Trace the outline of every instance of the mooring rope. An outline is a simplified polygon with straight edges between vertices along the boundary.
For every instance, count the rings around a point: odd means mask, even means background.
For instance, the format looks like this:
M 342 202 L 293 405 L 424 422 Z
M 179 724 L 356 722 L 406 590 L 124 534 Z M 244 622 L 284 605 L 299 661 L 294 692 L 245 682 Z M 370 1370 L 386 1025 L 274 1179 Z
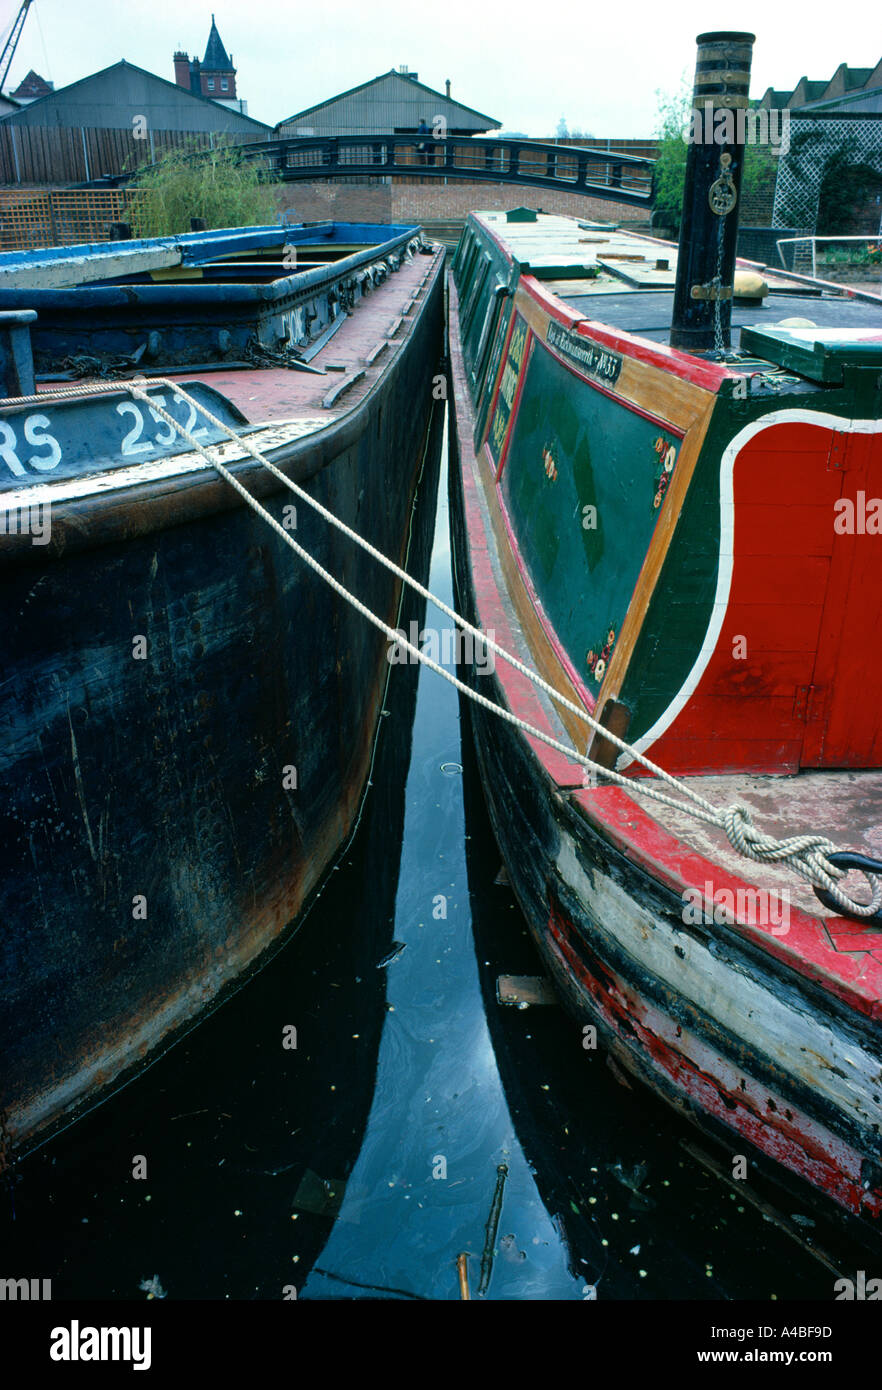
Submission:
M 846 913 L 858 917 L 873 917 L 882 903 L 882 878 L 862 869 L 873 893 L 869 904 L 854 900 L 838 885 L 846 871 L 829 862 L 828 854 L 838 851 L 834 842 L 819 834 L 805 834 L 778 840 L 754 827 L 749 810 L 737 804 L 720 809 L 616 735 L 481 630 L 470 623 L 337 517 L 262 455 L 249 439 L 222 421 L 174 381 L 159 377 L 52 390 L 51 397 L 67 398 L 126 390 L 160 416 L 206 461 L 315 573 L 398 647 L 441 676 L 472 701 L 589 770 L 630 793 L 638 793 L 723 831 L 732 847 L 744 857 L 763 864 L 782 863 L 816 887 L 822 888 Z M 556 704 L 570 711 L 606 740 L 641 764 L 650 773 L 687 800 L 677 799 L 640 780 L 627 777 L 563 743 L 468 686 L 385 623 L 317 562 L 216 457 L 147 392 L 157 386 L 169 389 L 240 446 L 284 486 L 426 600 L 546 693 Z M 49 393 L 14 399 L 6 404 L 48 403 Z

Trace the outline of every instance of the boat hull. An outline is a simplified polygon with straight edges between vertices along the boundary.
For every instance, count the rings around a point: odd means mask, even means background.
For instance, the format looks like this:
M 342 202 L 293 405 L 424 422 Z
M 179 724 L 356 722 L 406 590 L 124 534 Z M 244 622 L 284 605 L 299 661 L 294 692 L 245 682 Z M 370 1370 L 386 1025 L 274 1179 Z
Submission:
M 827 1209 L 843 1216 L 855 1237 L 879 1249 L 882 1224 L 882 1169 L 879 1162 L 879 1079 L 882 1066 L 878 1020 L 848 1006 L 725 923 L 692 924 L 684 918 L 682 897 L 609 829 L 627 826 L 626 802 L 636 825 L 643 815 L 619 789 L 581 790 L 577 764 L 552 776 L 539 746 L 522 731 L 475 704 L 469 712 L 490 818 L 512 885 L 540 954 L 565 1003 L 582 1028 L 581 1046 L 601 1044 L 631 1073 L 725 1148 L 732 1169 L 738 1157 Z M 510 620 L 479 497 L 478 467 L 470 446 L 471 420 L 454 330 L 452 359 L 455 426 L 451 431 L 451 521 L 458 610 L 474 624 L 497 629 L 497 639 L 510 647 L 514 638 L 499 625 Z M 463 670 L 482 695 L 530 719 L 530 701 L 512 699 L 516 683 Z
M 4 852 L 2 969 L 7 982 L 2 1044 L 7 1068 L 0 1106 L 6 1148 L 24 1150 L 71 1118 L 190 1025 L 291 932 L 353 826 L 366 782 L 388 668 L 385 639 L 308 568 L 219 480 L 201 477 L 178 493 L 166 478 L 127 497 L 80 499 L 60 520 L 50 548 L 18 549 L 0 569 L 5 696 L 0 711 Z M 404 558 L 433 406 L 429 382 L 441 348 L 442 285 L 435 275 L 404 346 L 362 402 L 331 428 L 299 441 L 282 466 L 330 510 L 391 558 Z M 307 507 L 297 503 L 295 539 L 370 607 L 394 626 L 401 585 Z M 292 496 L 264 478 L 258 488 L 264 506 L 283 522 Z

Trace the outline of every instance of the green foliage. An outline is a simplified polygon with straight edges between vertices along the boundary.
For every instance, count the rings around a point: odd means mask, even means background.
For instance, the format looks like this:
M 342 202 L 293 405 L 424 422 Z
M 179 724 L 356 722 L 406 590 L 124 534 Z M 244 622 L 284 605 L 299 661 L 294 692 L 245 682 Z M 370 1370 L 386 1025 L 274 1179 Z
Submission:
M 673 94 L 658 92 L 658 116 L 656 130 L 659 146 L 655 170 L 654 203 L 658 223 L 679 233 L 688 149 L 688 143 L 682 133 L 689 128 L 692 106 L 692 87 L 683 77 L 678 93 Z M 749 198 L 774 189 L 778 157 L 769 145 L 748 143 L 745 147 L 741 192 L 742 206 Z
M 654 175 L 654 208 L 658 216 L 656 220 L 666 227 L 670 227 L 679 233 L 688 146 L 683 137 L 683 131 L 687 124 L 691 107 L 691 89 L 684 75 L 678 93 L 668 95 L 657 90 L 658 114 L 656 133 L 659 143 Z
M 145 192 L 148 196 L 133 200 L 130 214 L 134 235 L 138 237 L 162 236 L 190 231 L 190 218 L 204 218 L 209 229 L 268 224 L 278 221 L 277 191 L 273 185 L 264 181 L 257 161 L 245 161 L 235 145 L 220 143 L 212 150 L 197 153 L 195 142 L 187 146 L 170 150 L 133 180 L 132 187 Z
M 818 245 L 817 259 L 820 264 L 845 265 L 865 266 L 871 264 L 875 258 L 871 253 L 871 247 L 863 243 L 856 243 L 842 247 Z

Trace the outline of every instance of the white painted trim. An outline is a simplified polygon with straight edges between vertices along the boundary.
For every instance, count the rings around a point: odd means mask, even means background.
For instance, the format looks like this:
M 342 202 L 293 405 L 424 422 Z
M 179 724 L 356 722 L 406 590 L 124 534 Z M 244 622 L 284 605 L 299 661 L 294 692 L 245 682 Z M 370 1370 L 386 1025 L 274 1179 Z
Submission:
M 835 1017 L 807 1007 L 803 1009 L 748 972 L 749 967 L 728 964 L 724 953 L 715 954 L 695 937 L 639 905 L 623 886 L 596 867 L 591 876 L 582 868 L 574 839 L 568 832 L 562 832 L 555 865 L 564 882 L 580 900 L 590 919 L 598 921 L 634 963 L 674 995 L 687 1001 L 781 1071 L 823 1097 L 847 1119 L 878 1130 L 882 1120 L 878 1099 L 880 1056 L 848 1037 Z
M 723 453 L 720 466 L 720 544 L 718 578 L 710 622 L 703 644 L 683 685 L 657 720 L 632 746 L 643 754 L 673 723 L 694 693 L 715 650 L 728 607 L 734 560 L 734 464 L 743 447 L 759 433 L 782 423 L 803 423 L 844 432 L 869 434 L 882 431 L 882 420 L 852 420 L 828 413 L 795 408 L 772 412 L 746 426 L 730 441 Z M 616 761 L 617 770 L 623 770 L 634 760 L 623 753 Z

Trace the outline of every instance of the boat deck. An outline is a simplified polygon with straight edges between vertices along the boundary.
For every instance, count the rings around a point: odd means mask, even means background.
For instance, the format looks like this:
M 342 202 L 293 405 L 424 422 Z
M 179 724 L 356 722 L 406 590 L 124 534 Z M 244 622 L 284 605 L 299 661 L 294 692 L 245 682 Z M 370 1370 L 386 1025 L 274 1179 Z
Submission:
M 807 326 L 823 328 L 859 329 L 878 328 L 882 319 L 882 304 L 830 294 L 819 295 L 782 287 L 771 291 L 761 304 L 734 302 L 731 320 L 731 341 L 733 349 L 739 348 L 742 327 L 775 327 L 788 320 L 799 319 Z M 628 289 L 623 287 L 596 293 L 574 293 L 572 284 L 553 282 L 544 286 L 588 318 L 600 318 L 605 325 L 655 341 L 667 343 L 670 337 L 674 295 L 672 291 Z
M 543 215 L 540 222 L 507 222 L 505 213 L 482 213 L 483 220 L 547 290 L 589 318 L 601 320 L 605 325 L 663 343 L 669 341 L 678 258 L 677 245 L 598 224 L 580 222 L 572 218 Z M 879 300 L 854 298 L 847 287 L 823 291 L 764 266 L 761 272 L 770 289 L 763 301 L 734 301 L 732 311 L 732 349 L 740 346 L 740 329 L 745 326 L 774 326 L 789 318 L 808 320 L 812 327 L 876 328 L 882 319 L 882 276 L 876 291 Z M 755 263 L 739 260 L 739 269 L 756 269 Z
M 738 803 L 750 811 L 755 827 L 779 839 L 807 833 L 825 835 L 841 849 L 849 849 L 882 860 L 882 771 L 804 771 L 793 777 L 771 777 L 745 773 L 688 778 L 689 785 L 719 809 Z M 837 951 L 871 951 L 882 962 L 882 923 L 869 928 L 834 915 L 821 904 L 807 881 L 786 869 L 746 860 L 730 845 L 724 833 L 670 807 L 634 797 L 648 814 L 698 853 L 729 871 L 772 893 L 787 889 L 791 903 L 816 917 L 827 919 L 826 930 Z M 866 896 L 866 883 L 858 873 L 847 880 L 858 898 Z
M 356 407 L 406 339 L 409 322 L 444 256 L 444 247 L 436 246 L 431 256 L 416 255 L 356 305 L 341 326 L 308 363 L 322 374 L 280 367 L 212 371 L 206 380 L 226 397 L 251 421 L 321 416 L 325 412 Z M 171 374 L 172 379 L 184 380 L 200 373 L 194 371 Z
M 310 361 L 311 372 L 281 366 L 245 367 L 232 364 L 205 370 L 198 366 L 168 371 L 168 379 L 182 383 L 200 379 L 227 398 L 252 424 L 306 418 L 318 424 L 335 420 L 342 410 L 356 407 L 406 340 L 414 312 L 443 261 L 444 248 L 436 245 L 431 256 L 418 254 L 361 300 Z M 66 383 L 38 383 L 38 391 L 49 393 Z M 76 381 L 77 386 L 89 385 L 88 378 Z

